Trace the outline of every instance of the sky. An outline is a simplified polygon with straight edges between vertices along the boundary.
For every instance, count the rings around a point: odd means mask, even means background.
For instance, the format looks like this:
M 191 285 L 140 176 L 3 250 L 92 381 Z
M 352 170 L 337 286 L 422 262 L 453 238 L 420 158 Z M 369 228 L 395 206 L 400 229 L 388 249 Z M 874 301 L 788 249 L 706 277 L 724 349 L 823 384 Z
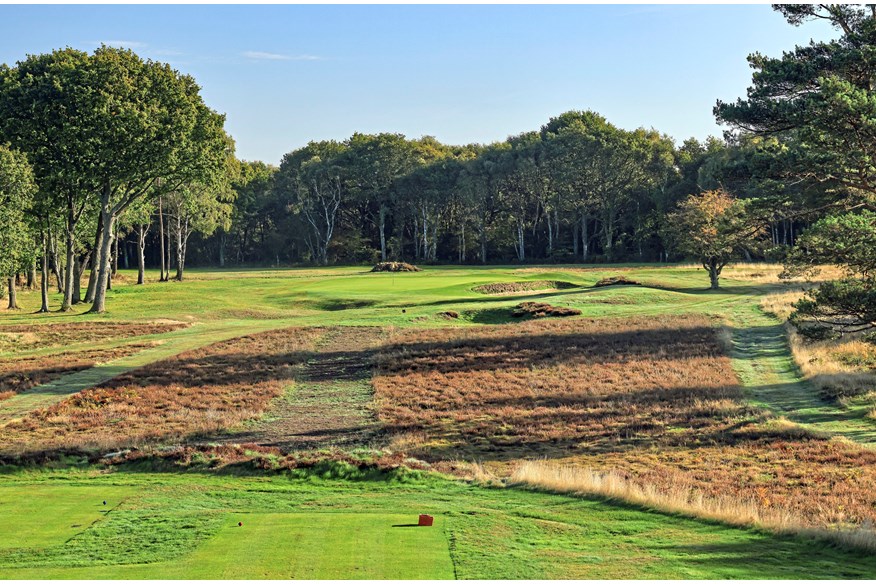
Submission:
M 235 139 L 239 158 L 278 164 L 283 155 L 313 140 L 344 139 L 355 133 L 398 132 L 414 138 L 429 134 L 448 144 L 487 143 L 543 126 L 550 118 L 570 110 L 596 110 L 620 128 L 651 127 L 681 140 L 722 134 L 711 113 L 717 99 L 728 101 L 744 96 L 752 76 L 745 57 L 754 51 L 775 57 L 799 44 L 836 35 L 824 22 L 792 27 L 767 5 L 476 5 L 187 5 L 66 6 L 0 5 L 0 61 L 12 65 L 26 56 L 68 46 L 92 52 L 100 43 L 131 48 L 143 57 L 166 62 L 197 80 L 207 105 L 227 115 L 226 128 Z

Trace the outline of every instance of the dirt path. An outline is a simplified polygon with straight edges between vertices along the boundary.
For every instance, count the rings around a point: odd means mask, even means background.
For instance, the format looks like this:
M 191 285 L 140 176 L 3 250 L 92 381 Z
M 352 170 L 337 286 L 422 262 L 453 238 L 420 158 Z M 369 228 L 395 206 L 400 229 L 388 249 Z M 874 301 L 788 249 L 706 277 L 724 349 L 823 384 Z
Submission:
M 371 374 L 374 354 L 385 337 L 385 331 L 376 327 L 340 327 L 328 329 L 318 342 L 314 356 L 301 366 L 294 383 L 287 388 L 283 395 L 275 400 L 261 419 L 248 425 L 244 430 L 227 436 L 222 440 L 241 443 L 248 442 L 280 447 L 286 450 L 336 447 L 373 446 L 378 439 L 380 428 L 371 404 L 372 397 Z

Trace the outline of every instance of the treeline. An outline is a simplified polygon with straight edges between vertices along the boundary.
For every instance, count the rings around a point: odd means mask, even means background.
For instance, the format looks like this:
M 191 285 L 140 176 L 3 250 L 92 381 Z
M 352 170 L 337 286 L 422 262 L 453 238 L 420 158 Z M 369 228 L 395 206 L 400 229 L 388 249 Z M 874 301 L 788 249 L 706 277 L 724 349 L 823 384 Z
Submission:
M 198 261 L 223 265 L 372 262 L 391 259 L 425 262 L 480 263 L 503 262 L 665 260 L 672 252 L 659 233 L 661 218 L 682 198 L 701 189 L 720 186 L 719 163 L 728 146 L 714 138 L 701 143 L 691 138 L 677 148 L 672 139 L 651 129 L 629 131 L 617 128 L 597 113 L 569 112 L 550 120 L 540 130 L 524 133 L 490 145 L 449 146 L 429 137 L 412 140 L 398 134 L 354 135 L 347 140 L 314 142 L 285 155 L 278 169 L 259 163 L 243 163 L 233 186 L 236 193 L 230 224 L 197 245 Z
M 833 328 L 860 330 L 876 323 L 876 65 L 871 56 L 876 45 L 876 10 L 854 5 L 777 5 L 792 26 L 814 18 L 834 24 L 839 38 L 796 48 L 774 59 L 755 54 L 748 58 L 755 71 L 746 99 L 715 105 L 715 117 L 730 128 L 722 139 L 688 140 L 679 145 L 656 130 L 618 128 L 593 111 L 570 111 L 549 120 L 541 127 L 490 145 L 449 146 L 429 137 L 410 139 L 398 134 L 355 134 L 346 140 L 314 142 L 285 155 L 279 167 L 236 160 L 232 139 L 224 132 L 224 117 L 206 107 L 192 78 L 126 50 L 103 47 L 91 54 L 69 49 L 29 57 L 14 67 L 0 66 L 0 276 L 7 278 L 10 306 L 15 306 L 15 285 L 42 283 L 44 311 L 51 279 L 62 295 L 62 311 L 81 301 L 100 313 L 117 267 L 138 265 L 141 284 L 146 265 L 159 266 L 162 280 L 183 279 L 186 262 L 219 266 L 363 263 L 394 259 L 424 263 L 585 262 L 696 260 L 708 271 L 714 289 L 724 266 L 735 257 L 784 259 L 788 274 L 800 273 L 822 261 L 844 267 L 848 277 L 822 285 L 797 307 L 799 316 Z M 80 291 L 80 279 L 88 273 L 88 285 Z

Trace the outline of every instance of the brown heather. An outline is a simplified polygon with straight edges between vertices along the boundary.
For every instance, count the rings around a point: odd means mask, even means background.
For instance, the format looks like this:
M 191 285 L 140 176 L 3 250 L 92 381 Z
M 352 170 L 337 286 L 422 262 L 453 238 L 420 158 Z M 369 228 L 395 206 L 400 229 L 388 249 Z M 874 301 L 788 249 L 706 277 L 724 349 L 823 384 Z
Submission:
M 643 489 L 669 493 L 679 485 L 706 498 L 736 500 L 743 509 L 755 504 L 764 517 L 790 512 L 798 526 L 847 525 L 876 520 L 876 453 L 851 443 L 814 436 L 745 404 L 729 360 L 722 350 L 717 329 L 704 316 L 673 317 L 593 320 L 534 321 L 490 328 L 398 332 L 381 356 L 374 383 L 381 420 L 394 436 L 390 445 L 431 461 L 452 460 L 481 461 L 486 472 L 508 476 L 521 460 L 538 458 L 618 476 Z
M 232 339 L 178 355 L 120 376 L 96 388 L 84 391 L 47 409 L 33 412 L 21 420 L 12 422 L 3 427 L 3 451 L 10 454 L 57 450 L 114 449 L 159 442 L 171 442 L 215 434 L 258 416 L 291 380 L 295 365 L 307 359 L 320 330 L 292 328 Z
M 36 386 L 55 380 L 66 374 L 91 368 L 98 364 L 133 354 L 146 347 L 152 345 L 148 343 L 136 343 L 113 348 L 66 352 L 44 355 L 13 358 L 0 361 L 0 401 Z
M 54 325 L 0 325 L 0 353 L 7 352 L 13 353 L 66 345 L 74 343 L 99 342 L 167 333 L 190 325 L 174 321 L 167 322 L 111 323 L 96 322 L 66 323 L 62 326 Z

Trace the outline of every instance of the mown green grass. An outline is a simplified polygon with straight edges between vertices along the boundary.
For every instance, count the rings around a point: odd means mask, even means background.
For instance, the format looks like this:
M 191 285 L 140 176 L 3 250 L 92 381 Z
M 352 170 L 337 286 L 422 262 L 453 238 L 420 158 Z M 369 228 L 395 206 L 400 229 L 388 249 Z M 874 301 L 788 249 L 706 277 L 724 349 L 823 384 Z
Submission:
M 363 475 L 350 468 L 326 466 L 319 472 L 263 476 L 186 472 L 64 470 L 9 473 L 0 478 L 4 501 L 31 496 L 42 498 L 42 506 L 23 507 L 4 530 L 3 540 L 14 543 L 0 548 L 0 574 L 5 578 L 668 578 L 859 578 L 876 574 L 876 559 L 864 553 L 837 550 L 815 540 L 785 537 L 649 511 L 613 502 L 507 488 L 487 488 L 428 475 L 396 473 Z M 27 540 L 27 523 L 43 523 L 50 515 L 60 537 L 69 518 L 88 516 L 109 492 L 123 501 L 96 522 L 79 527 L 68 539 Z M 393 526 L 415 523 L 419 512 L 435 515 L 437 524 L 430 528 Z
M 0 550 L 19 548 L 41 549 L 51 546 L 61 545 L 71 537 L 83 531 L 115 509 L 137 490 L 126 487 L 110 486 L 98 489 L 61 485 L 27 491 L 2 485 L 0 489 L 0 514 L 4 523 L 3 535 L 0 539 Z
M 850 578 L 876 575 L 876 559 L 818 542 L 668 515 L 610 502 L 507 488 L 486 488 L 437 478 L 361 477 L 354 472 L 326 470 L 333 478 L 298 474 L 264 476 L 166 472 L 128 467 L 125 471 L 65 470 L 30 472 L 13 469 L 0 476 L 0 510 L 5 520 L 0 536 L 0 577 L 11 578 L 686 578 Z M 429 267 L 415 274 L 369 274 L 365 268 L 266 270 L 192 270 L 184 283 L 115 284 L 105 315 L 84 315 L 85 305 L 70 313 L 33 314 L 40 300 L 35 292 L 21 293 L 22 312 L 0 312 L 0 324 L 51 324 L 80 321 L 173 319 L 193 322 L 193 326 L 156 337 L 160 345 L 0 402 L 0 417 L 17 416 L 123 371 L 222 339 L 287 326 L 366 325 L 409 327 L 468 326 L 512 321 L 508 309 L 526 299 L 579 308 L 584 318 L 692 313 L 712 315 L 732 325 L 735 348 L 732 360 L 752 400 L 800 423 L 869 443 L 876 424 L 835 404 L 822 402 L 800 378 L 781 336 L 772 335 L 779 322 L 759 311 L 759 296 L 777 287 L 724 278 L 722 290 L 708 292 L 705 271 L 695 267 L 623 266 L 552 266 L 543 268 L 491 267 Z M 581 288 L 503 297 L 473 292 L 476 285 L 525 280 L 563 280 Z M 422 512 L 435 514 L 439 523 L 432 529 L 391 527 Z M 645 286 L 592 288 L 597 280 L 622 273 Z M 450 309 L 462 316 L 450 321 L 437 314 Z M 67 347 L 38 349 L 39 354 L 71 349 Z
M 170 318 L 189 321 L 291 319 L 302 324 L 393 324 L 401 326 L 448 325 L 446 320 L 435 317 L 438 312 L 451 309 L 464 313 L 470 322 L 485 310 L 509 308 L 524 299 L 542 299 L 562 304 L 579 304 L 592 307 L 588 314 L 652 312 L 671 305 L 700 310 L 735 298 L 741 291 L 738 286 L 717 292 L 706 292 L 704 274 L 694 268 L 671 268 L 607 266 L 583 270 L 577 267 L 552 266 L 547 268 L 483 267 L 429 267 L 418 273 L 370 273 L 364 268 L 295 269 L 266 271 L 236 271 L 192 270 L 185 282 L 159 283 L 151 280 L 144 286 L 120 283 L 108 295 L 108 314 L 89 315 L 85 304 L 68 313 L 33 314 L 40 302 L 37 292 L 24 291 L 19 295 L 23 310 L 16 313 L 0 312 L 1 323 L 18 324 L 110 319 L 125 320 Z M 508 297 L 486 295 L 471 290 L 481 283 L 558 279 L 582 286 L 576 289 Z M 662 288 L 641 287 L 634 292 L 626 287 L 590 288 L 601 278 L 622 272 Z M 53 294 L 51 306 L 56 309 L 61 299 Z M 134 273 L 122 271 L 127 280 L 133 278 Z

